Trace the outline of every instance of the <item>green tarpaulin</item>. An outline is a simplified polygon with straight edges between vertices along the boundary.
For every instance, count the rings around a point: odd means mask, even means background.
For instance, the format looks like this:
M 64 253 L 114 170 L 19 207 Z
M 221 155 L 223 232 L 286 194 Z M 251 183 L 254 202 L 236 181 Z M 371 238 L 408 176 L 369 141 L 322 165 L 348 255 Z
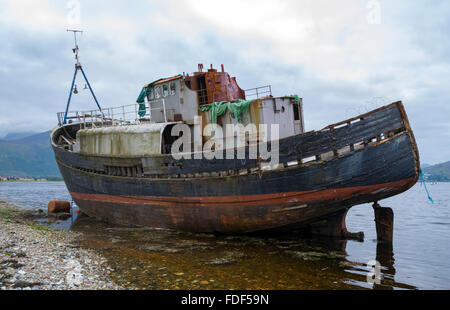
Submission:
M 148 87 L 144 87 L 141 92 L 137 100 L 137 103 L 139 103 L 139 109 L 138 113 L 140 117 L 144 117 L 146 115 L 146 111 L 145 98 L 148 94 L 147 91 Z
M 228 109 L 237 119 L 241 123 L 243 113 L 248 112 L 250 104 L 255 100 L 245 100 L 239 99 L 231 102 L 215 102 L 209 105 L 200 108 L 201 111 L 210 111 L 211 115 L 211 122 L 216 125 L 217 121 L 217 118 L 225 114 Z
M 288 95 L 290 96 L 286 96 L 284 97 L 292 98 L 294 99 L 296 104 L 300 104 L 301 101 L 299 96 L 297 95 Z
M 147 95 L 147 87 L 143 87 L 141 92 L 136 102 L 139 103 L 143 103 L 145 102 L 145 98 Z
M 140 117 L 144 117 L 146 115 L 146 111 L 145 98 L 150 94 L 151 90 L 151 84 L 146 87 L 143 87 L 143 88 L 136 102 L 139 103 L 139 109 L 138 113 Z

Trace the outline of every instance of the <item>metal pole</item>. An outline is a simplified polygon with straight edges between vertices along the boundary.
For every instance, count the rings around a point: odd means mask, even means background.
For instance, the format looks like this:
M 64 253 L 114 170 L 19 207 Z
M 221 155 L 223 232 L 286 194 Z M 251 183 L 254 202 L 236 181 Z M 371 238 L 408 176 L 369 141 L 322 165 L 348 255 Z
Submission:
M 149 113 L 150 121 L 152 120 L 152 107 L 150 101 L 146 102 L 148 103 L 148 109 Z
M 138 121 L 138 115 L 137 108 L 137 104 L 134 105 L 135 115 L 135 122 L 137 125 Z
M 66 109 L 64 117 L 63 124 L 66 124 L 68 112 L 70 104 L 73 91 L 73 89 L 75 82 L 76 77 L 78 70 L 78 68 L 76 64 L 75 66 L 75 70 L 72 83 L 71 86 L 70 92 Z
M 166 124 L 167 122 L 167 117 L 166 112 L 165 99 L 163 99 L 163 104 L 164 114 L 164 118 Z

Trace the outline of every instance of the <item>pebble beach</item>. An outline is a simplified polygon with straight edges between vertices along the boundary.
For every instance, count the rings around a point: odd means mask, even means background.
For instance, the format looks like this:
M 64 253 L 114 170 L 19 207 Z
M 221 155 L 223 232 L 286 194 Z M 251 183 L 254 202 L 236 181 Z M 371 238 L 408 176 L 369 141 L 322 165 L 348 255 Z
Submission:
M 111 281 L 107 276 L 115 271 L 109 267 L 105 259 L 100 255 L 88 249 L 80 248 L 76 242 L 79 233 L 75 232 L 58 230 L 39 223 L 37 219 L 43 216 L 36 211 L 27 210 L 0 200 L 0 290 L 113 290 L 122 288 Z

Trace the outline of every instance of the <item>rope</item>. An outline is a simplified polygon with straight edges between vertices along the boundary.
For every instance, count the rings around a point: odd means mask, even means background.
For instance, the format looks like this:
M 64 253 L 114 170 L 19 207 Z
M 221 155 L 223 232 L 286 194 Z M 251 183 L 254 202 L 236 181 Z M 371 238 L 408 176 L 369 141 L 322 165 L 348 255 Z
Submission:
M 423 174 L 423 172 L 424 171 L 420 170 L 420 180 L 422 184 L 423 184 L 425 189 L 428 196 L 428 198 L 433 205 L 434 203 L 434 202 L 431 196 L 430 195 L 428 190 L 426 184 Z

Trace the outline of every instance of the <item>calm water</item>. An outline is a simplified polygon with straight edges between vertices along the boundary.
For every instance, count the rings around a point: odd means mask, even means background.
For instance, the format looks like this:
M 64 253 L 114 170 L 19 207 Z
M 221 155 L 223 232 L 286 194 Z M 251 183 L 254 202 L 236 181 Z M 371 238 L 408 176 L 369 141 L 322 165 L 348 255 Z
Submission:
M 70 201 L 71 199 L 64 182 L 0 182 L 0 197 L 5 200 L 28 209 L 41 209 L 46 211 L 49 200 L 57 200 Z
M 395 216 L 393 247 L 383 244 L 377 244 L 373 211 L 371 205 L 355 206 L 347 215 L 347 228 L 353 232 L 363 231 L 365 235 L 364 241 L 321 239 L 306 239 L 296 235 L 263 234 L 247 236 L 230 236 L 206 234 L 193 234 L 167 230 L 115 226 L 82 216 L 75 221 L 70 229 L 83 232 L 84 237 L 79 244 L 100 251 L 109 261 L 114 270 L 111 275 L 119 284 L 151 289 L 362 289 L 366 288 L 387 289 L 450 289 L 450 182 L 427 186 L 436 204 L 429 203 L 423 186 L 417 185 L 406 193 L 380 202 L 381 206 L 393 208 Z M 49 199 L 71 200 L 63 182 L 44 183 L 0 183 L 0 197 L 23 207 L 45 210 Z M 368 262 L 377 259 L 381 264 L 382 281 L 380 285 L 367 283 Z M 70 227 L 70 220 L 60 227 Z

